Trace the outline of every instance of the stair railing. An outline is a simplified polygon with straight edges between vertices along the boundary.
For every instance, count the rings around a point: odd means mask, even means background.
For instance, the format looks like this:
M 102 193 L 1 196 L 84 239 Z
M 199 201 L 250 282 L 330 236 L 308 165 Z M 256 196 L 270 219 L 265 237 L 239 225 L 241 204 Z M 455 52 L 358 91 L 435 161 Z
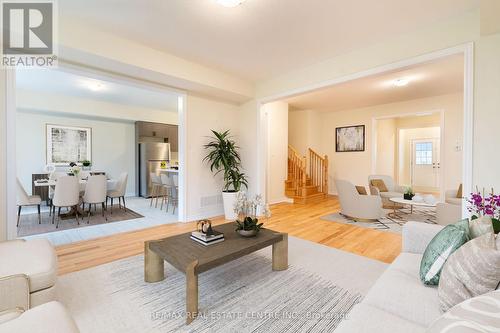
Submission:
M 299 195 L 300 189 L 305 185 L 307 180 L 306 163 L 306 157 L 299 154 L 293 147 L 289 145 L 288 148 L 288 180 L 292 180 L 292 188 L 295 192 L 295 195 Z
M 326 155 L 322 156 L 313 150 L 309 148 L 308 150 L 309 164 L 309 175 L 312 186 L 317 186 L 319 192 L 326 194 L 328 194 L 328 156 Z

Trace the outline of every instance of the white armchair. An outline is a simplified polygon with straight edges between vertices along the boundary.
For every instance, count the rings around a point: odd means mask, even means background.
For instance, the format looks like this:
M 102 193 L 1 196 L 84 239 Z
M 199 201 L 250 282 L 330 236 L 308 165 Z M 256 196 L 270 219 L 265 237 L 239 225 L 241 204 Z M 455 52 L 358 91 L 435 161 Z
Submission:
M 0 242 L 0 312 L 10 309 L 20 308 L 26 310 L 32 307 L 54 300 L 55 296 L 55 287 L 57 272 L 57 259 L 55 251 L 53 247 L 47 240 L 43 239 L 26 241 L 21 239 L 3 242 Z
M 461 206 L 463 201 L 463 199 L 457 196 L 458 191 L 455 189 L 451 190 L 449 190 L 445 191 L 445 202 L 449 204 Z
M 337 180 L 335 181 L 341 207 L 341 214 L 354 220 L 361 221 L 375 221 L 382 217 L 382 204 L 380 196 L 376 195 L 360 195 L 353 184 L 345 180 Z
M 405 190 L 403 186 L 396 185 L 392 177 L 387 175 L 370 175 L 368 178 L 368 182 L 371 195 L 378 195 L 381 197 L 384 204 L 388 204 L 390 203 L 389 199 L 395 197 L 403 197 Z M 384 183 L 387 188 L 388 192 L 380 192 L 378 188 L 372 185 L 372 180 L 376 179 L 381 179 Z

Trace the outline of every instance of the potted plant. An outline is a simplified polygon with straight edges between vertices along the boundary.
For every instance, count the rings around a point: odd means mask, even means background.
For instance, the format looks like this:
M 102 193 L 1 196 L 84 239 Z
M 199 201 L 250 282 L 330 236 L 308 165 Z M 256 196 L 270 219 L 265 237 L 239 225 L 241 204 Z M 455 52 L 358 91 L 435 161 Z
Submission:
M 239 192 L 236 197 L 236 201 L 234 207 L 234 211 L 238 217 L 236 221 L 236 230 L 241 236 L 246 237 L 252 237 L 257 235 L 264 223 L 259 223 L 259 219 L 257 217 L 257 212 L 261 208 L 263 216 L 270 217 L 270 211 L 268 205 L 264 204 L 260 195 L 255 196 L 253 200 L 248 199 L 244 192 Z
M 484 189 L 482 193 L 477 188 L 476 192 L 470 194 L 470 197 L 465 200 L 468 202 L 467 210 L 471 213 L 471 220 L 475 220 L 482 216 L 487 216 L 491 217 L 492 222 L 495 234 L 498 234 L 500 231 L 500 195 L 495 194 L 492 188 L 490 195 L 486 195 Z
M 91 161 L 87 160 L 83 160 L 82 162 L 82 166 L 87 170 L 89 170 L 89 168 L 90 168 L 92 164 Z
M 229 130 L 223 132 L 219 132 L 212 130 L 213 135 L 210 142 L 204 145 L 204 149 L 208 152 L 203 161 L 208 163 L 212 172 L 216 175 L 222 173 L 224 182 L 223 189 L 223 199 L 225 218 L 229 220 L 234 220 L 237 216 L 233 209 L 236 199 L 236 194 L 244 187 L 247 189 L 248 185 L 245 174 L 241 170 L 241 159 L 239 153 L 239 148 L 231 136 Z
M 407 187 L 405 190 L 404 195 L 404 199 L 407 200 L 412 200 L 415 195 L 411 187 Z

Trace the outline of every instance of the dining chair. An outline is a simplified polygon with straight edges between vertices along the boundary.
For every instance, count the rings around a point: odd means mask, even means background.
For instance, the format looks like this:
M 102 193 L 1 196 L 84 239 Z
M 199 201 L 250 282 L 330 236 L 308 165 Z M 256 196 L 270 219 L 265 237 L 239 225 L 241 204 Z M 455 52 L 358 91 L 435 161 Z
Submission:
M 55 208 L 58 207 L 58 217 L 56 227 L 57 229 L 59 224 L 61 208 L 64 207 L 70 208 L 74 208 L 77 222 L 79 225 L 78 212 L 78 208 L 80 197 L 79 181 L 77 177 L 73 176 L 62 176 L 58 178 L 52 202 L 54 211 L 53 210 L 52 223 L 54 223 L 55 215 Z
M 153 172 L 152 173 L 151 171 L 150 176 L 152 187 L 151 198 L 150 207 L 152 207 L 153 201 L 155 199 L 156 199 L 155 206 L 155 208 L 157 208 L 158 200 L 163 188 L 161 178 L 160 176 Z
M 40 225 L 41 223 L 41 214 L 40 209 L 41 201 L 41 197 L 37 195 L 31 195 L 33 196 L 28 195 L 18 178 L 16 178 L 17 186 L 17 202 L 18 208 L 17 227 L 19 227 L 21 211 L 23 206 L 37 206 L 38 210 L 38 221 Z
M 49 216 L 51 216 L 52 212 L 52 201 L 54 194 L 55 190 L 55 186 L 49 186 Z M 64 172 L 57 171 L 53 171 L 49 176 L 49 182 L 53 181 L 57 181 L 58 178 L 67 174 Z
M 113 209 L 113 199 L 118 197 L 119 201 L 119 207 L 121 210 L 121 205 L 120 200 L 122 200 L 124 209 L 126 212 L 125 198 L 126 186 L 127 188 L 128 172 L 124 172 L 120 175 L 116 189 L 107 191 L 107 198 L 111 199 L 111 208 L 110 212 L 112 215 Z M 107 199 L 106 200 L 106 205 L 107 203 Z
M 107 222 L 107 217 L 105 211 L 105 204 L 107 197 L 107 181 L 106 176 L 102 175 L 96 175 L 94 176 L 90 176 L 88 177 L 83 198 L 83 204 L 85 210 L 85 204 L 89 204 L 88 217 L 87 225 L 90 223 L 91 209 L 93 203 L 95 211 L 97 211 L 96 205 L 101 203 L 102 215 Z

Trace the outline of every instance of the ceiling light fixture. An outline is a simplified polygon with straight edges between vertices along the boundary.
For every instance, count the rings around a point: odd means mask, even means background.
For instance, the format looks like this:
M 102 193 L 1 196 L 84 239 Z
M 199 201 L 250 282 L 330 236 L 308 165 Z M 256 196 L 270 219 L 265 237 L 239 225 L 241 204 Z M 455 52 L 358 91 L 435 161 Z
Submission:
M 404 78 L 399 78 L 401 79 L 397 79 L 393 81 L 394 86 L 401 87 L 408 85 L 409 81 L 408 79 Z
M 92 91 L 96 91 L 94 92 L 100 91 L 108 89 L 107 88 L 102 82 L 94 80 L 85 80 L 81 82 L 81 84 L 82 86 Z
M 242 4 L 245 0 L 216 0 L 217 3 L 225 7 L 237 7 L 237 6 Z

